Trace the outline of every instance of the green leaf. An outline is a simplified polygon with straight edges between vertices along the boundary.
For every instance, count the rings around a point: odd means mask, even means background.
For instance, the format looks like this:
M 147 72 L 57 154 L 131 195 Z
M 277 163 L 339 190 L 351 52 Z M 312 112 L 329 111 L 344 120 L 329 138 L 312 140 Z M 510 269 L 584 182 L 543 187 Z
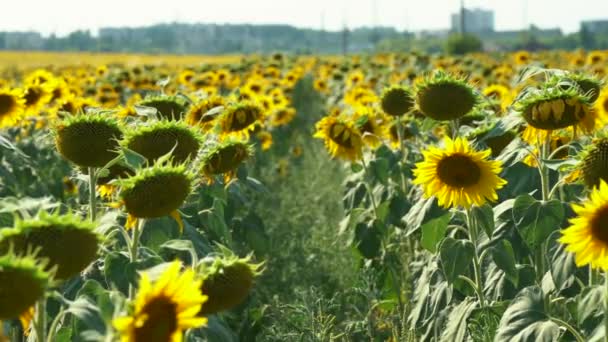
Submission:
M 362 171 L 364 169 L 362 165 L 358 163 L 351 163 L 351 171 L 354 173 L 358 173 Z
M 495 340 L 497 341 L 528 342 L 539 342 L 544 341 L 549 342 L 558 341 L 561 334 L 560 327 L 550 319 L 544 309 L 544 295 L 538 286 L 532 286 L 522 290 L 507 309 L 501 319 Z
M 604 313 L 603 304 L 604 302 L 605 290 L 604 286 L 596 286 L 585 288 L 577 297 L 577 317 L 576 317 L 578 325 L 582 327 L 590 318 L 601 318 Z
M 110 292 L 103 288 L 100 283 L 95 280 L 89 279 L 91 280 L 87 280 L 78 292 L 76 296 L 79 298 L 86 296 L 88 298 L 98 306 L 100 315 L 107 322 L 111 321 L 115 309 L 114 304 L 110 296 Z
M 471 241 L 467 240 L 457 240 L 447 236 L 440 245 L 440 258 L 444 274 L 448 282 L 452 283 L 457 279 L 459 275 L 465 274 L 473 259 L 475 251 L 475 248 Z
M 504 272 L 507 278 L 516 287 L 518 286 L 519 278 L 519 272 L 516 265 L 516 261 L 514 252 L 513 248 L 511 244 L 508 240 L 502 239 L 495 245 L 490 248 L 490 252 L 494 261 L 499 268 Z
M 142 155 L 136 152 L 125 147 L 121 147 L 123 155 L 124 155 L 125 159 L 127 165 L 133 169 L 140 169 L 147 161 L 147 159 Z
M 443 216 L 433 219 L 422 225 L 421 229 L 422 231 L 421 243 L 422 247 L 433 253 L 437 252 L 437 246 L 445 236 L 448 226 L 450 219 L 450 213 L 443 214 Z
M 446 327 L 441 336 L 440 341 L 453 342 L 465 341 L 467 330 L 467 321 L 472 312 L 477 308 L 477 301 L 472 298 L 468 297 L 453 308 L 447 319 Z
M 387 217 L 390 212 L 390 201 L 384 201 L 377 206 L 377 212 L 376 210 L 377 217 L 380 221 L 385 222 Z
M 570 287 L 575 281 L 575 277 L 577 269 L 574 259 L 574 254 L 565 251 L 565 246 L 560 243 L 555 243 L 553 247 L 553 252 L 551 253 L 550 272 L 553 282 L 558 290 L 563 290 Z M 559 233 L 555 232 L 552 236 L 552 238 Z
M 370 163 L 371 172 L 377 181 L 384 185 L 388 185 L 389 173 L 390 169 L 388 160 L 384 158 L 377 158 Z
M 84 331 L 83 327 L 95 330 L 95 331 L 103 334 L 106 330 L 105 324 L 101 316 L 101 313 L 98 307 L 85 297 L 81 297 L 73 301 L 63 300 L 66 302 L 67 306 L 66 312 L 76 317 L 75 325 L 79 327 L 75 332 Z
M 381 239 L 381 232 L 375 228 L 373 224 L 367 225 L 363 223 L 358 223 L 355 228 L 355 238 L 353 242 L 359 252 L 364 258 L 371 259 L 376 257 L 380 255 Z
M 531 196 L 526 194 L 517 197 L 513 207 L 513 217 L 517 227 L 521 235 L 528 246 L 532 250 L 539 248 L 544 241 L 555 231 L 559 230 L 564 218 L 564 209 L 561 202 L 557 200 L 553 200 L 545 202 L 536 200 Z
M 491 238 L 494 230 L 495 229 L 494 214 L 493 210 L 491 206 L 487 204 L 480 207 L 476 206 L 472 208 L 472 214 L 476 222 L 478 227 L 481 227 L 486 234 L 488 238 Z

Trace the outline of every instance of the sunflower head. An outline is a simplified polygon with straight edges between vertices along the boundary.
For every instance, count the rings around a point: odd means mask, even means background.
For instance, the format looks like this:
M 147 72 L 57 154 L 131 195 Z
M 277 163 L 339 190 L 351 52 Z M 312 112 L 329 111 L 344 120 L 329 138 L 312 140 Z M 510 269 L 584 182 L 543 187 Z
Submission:
M 57 123 L 54 129 L 55 140 L 56 146 L 59 152 L 64 158 L 81 167 L 102 167 L 116 157 L 119 146 L 119 141 L 122 137 L 122 131 L 117 121 L 104 112 L 90 114 L 70 115 L 63 120 Z
M 491 153 L 489 149 L 481 152 L 475 151 L 467 140 L 463 138 L 452 140 L 446 136 L 444 148 L 431 147 L 427 150 L 422 152 L 424 160 L 416 164 L 414 183 L 422 186 L 425 197 L 437 196 L 439 206 L 447 208 L 457 206 L 469 208 L 473 205 L 482 205 L 489 200 L 494 201 L 498 199 L 496 191 L 505 185 L 506 181 L 498 176 L 502 169 L 501 162 L 488 160 Z
M 205 176 L 210 178 L 214 176 L 222 174 L 233 173 L 242 163 L 253 155 L 253 150 L 251 146 L 244 141 L 236 139 L 228 139 L 217 144 L 205 152 L 202 161 L 202 172 Z
M 249 132 L 253 131 L 258 126 L 262 124 L 264 115 L 261 107 L 251 102 L 240 102 L 227 107 L 223 114 L 218 118 L 222 136 L 225 137 L 233 136 L 240 137 L 249 138 Z
M 200 292 L 201 280 L 196 279 L 194 271 L 190 269 L 181 272 L 181 263 L 176 261 L 170 264 L 158 279 L 153 282 L 147 272 L 142 273 L 138 290 L 130 314 L 114 320 L 113 325 L 118 331 L 123 342 L 135 342 L 162 341 L 177 342 L 182 341 L 183 332 L 188 329 L 201 327 L 206 325 L 208 319 L 196 316 L 207 299 L 205 295 Z
M 8 127 L 12 126 L 17 123 L 22 116 L 25 108 L 25 99 L 23 98 L 23 94 L 19 89 L 0 88 L 0 128 Z
M 591 104 L 595 103 L 599 96 L 602 86 L 602 82 L 594 77 L 587 76 L 584 74 L 577 73 L 566 76 L 569 82 L 563 82 L 559 83 L 562 89 L 567 90 L 570 82 L 574 83 L 578 87 L 581 94 L 588 96 Z
M 209 299 L 203 304 L 199 315 L 208 315 L 231 309 L 242 303 L 248 296 L 254 284 L 254 280 L 261 272 L 262 264 L 255 264 L 251 262 L 251 255 L 244 258 L 240 258 L 224 247 L 222 247 L 222 255 L 214 258 L 210 257 L 202 260 L 198 267 L 199 274 L 203 281 L 200 291 L 204 295 Z
M 413 109 L 415 102 L 414 98 L 410 90 L 405 87 L 401 86 L 392 86 L 385 89 L 382 94 L 380 99 L 381 103 L 382 110 L 387 114 L 393 116 L 399 116 L 403 115 Z
M 176 96 L 160 95 L 155 96 L 148 96 L 137 105 L 155 108 L 157 110 L 159 117 L 170 120 L 176 120 L 182 117 L 182 115 L 187 111 L 188 105 L 186 101 L 182 97 Z
M 281 107 L 273 110 L 270 117 L 270 124 L 273 126 L 282 126 L 287 124 L 292 121 L 296 114 L 296 110 L 294 108 L 286 107 Z
M 326 147 L 332 157 L 339 158 L 351 161 L 355 161 L 360 159 L 362 155 L 362 148 L 363 144 L 362 135 L 358 129 L 354 126 L 353 121 L 340 116 L 327 116 L 321 119 L 316 125 L 316 129 L 315 138 L 323 139 Z
M 565 245 L 565 250 L 575 254 L 575 262 L 578 267 L 589 265 L 594 269 L 608 270 L 608 256 L 605 252 L 608 247 L 608 229 L 606 229 L 608 222 L 608 185 L 602 180 L 600 180 L 599 186 L 594 188 L 591 192 L 588 199 L 582 205 L 574 204 L 572 206 L 576 216 L 570 220 L 570 225 L 568 228 L 561 230 L 562 235 L 559 242 Z
M 85 221 L 70 213 L 62 215 L 42 212 L 36 218 L 17 221 L 14 228 L 3 230 L 0 234 L 0 250 L 7 251 L 12 248 L 19 253 L 26 253 L 31 250 L 38 250 L 38 257 L 47 258 L 49 269 L 56 267 L 55 280 L 65 280 L 81 272 L 96 259 L 101 237 L 95 231 L 95 223 Z
M 515 103 L 515 109 L 520 112 L 529 125 L 537 129 L 546 130 L 556 130 L 579 124 L 586 130 L 592 129 L 595 125 L 595 116 L 590 105 L 589 98 L 580 94 L 578 87 L 570 87 L 563 89 L 560 87 L 549 86 L 538 89 L 531 89 Z
M 49 275 L 44 269 L 45 265 L 38 260 L 31 256 L 16 256 L 12 252 L 0 257 L 0 304 L 0 320 L 4 320 L 15 319 L 25 312 L 44 296 L 45 291 L 49 285 Z
M 212 109 L 225 106 L 226 104 L 226 100 L 219 96 L 212 96 L 202 100 L 194 105 L 190 107 L 190 108 L 185 117 L 185 120 L 189 125 L 202 127 L 205 131 L 212 127 L 214 121 L 218 115 L 222 111 L 216 111 L 210 112 Z
M 192 187 L 193 175 L 187 171 L 185 165 L 172 165 L 169 163 L 157 163 L 150 167 L 139 170 L 135 175 L 128 178 L 121 179 L 117 181 L 120 188 L 120 197 L 128 214 L 136 218 L 154 218 L 168 215 L 179 208 L 184 202 L 191 191 Z
M 582 153 L 581 160 L 580 169 L 582 172 L 584 183 L 590 188 L 598 186 L 601 180 L 608 181 L 608 138 L 603 137 L 593 141 Z
M 416 100 L 420 111 L 426 116 L 436 120 L 442 121 L 458 119 L 471 111 L 479 101 L 478 97 L 473 88 L 462 80 L 439 71 L 421 83 L 417 85 Z
M 356 111 L 352 118 L 356 127 L 361 133 L 364 144 L 373 149 L 379 148 L 383 141 L 389 139 L 389 128 L 384 119 L 377 113 L 366 108 L 361 108 Z
M 156 121 L 148 125 L 142 125 L 126 132 L 125 139 L 121 142 L 124 146 L 144 156 L 151 163 L 173 150 L 172 155 L 174 162 L 179 163 L 194 159 L 200 149 L 202 142 L 202 137 L 200 133 L 182 121 L 174 121 L 163 120 Z

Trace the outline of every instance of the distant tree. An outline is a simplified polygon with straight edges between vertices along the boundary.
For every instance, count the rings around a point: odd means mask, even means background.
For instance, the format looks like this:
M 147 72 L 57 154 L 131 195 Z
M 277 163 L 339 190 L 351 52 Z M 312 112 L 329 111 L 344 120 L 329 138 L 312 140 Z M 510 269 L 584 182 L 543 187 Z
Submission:
M 587 27 L 585 25 L 581 25 L 581 28 L 579 32 L 579 36 L 580 42 L 582 46 L 583 47 L 587 49 L 592 49 L 596 48 L 596 38 L 593 32 L 589 31 Z
M 470 34 L 453 34 L 448 37 L 445 50 L 449 54 L 455 54 L 459 55 L 469 53 L 482 51 L 483 47 L 483 43 L 477 36 Z

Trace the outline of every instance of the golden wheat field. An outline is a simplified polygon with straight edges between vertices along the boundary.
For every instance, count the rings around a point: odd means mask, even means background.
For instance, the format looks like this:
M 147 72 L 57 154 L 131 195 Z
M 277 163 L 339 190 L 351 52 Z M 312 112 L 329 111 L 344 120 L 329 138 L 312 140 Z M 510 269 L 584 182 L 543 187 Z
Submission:
M 220 56 L 18 52 L 0 52 L 0 341 L 17 341 L 579 341 L 608 341 L 608 83 L 608 51 L 574 51 L 453 54 L 385 53 L 338 56 L 274 54 Z

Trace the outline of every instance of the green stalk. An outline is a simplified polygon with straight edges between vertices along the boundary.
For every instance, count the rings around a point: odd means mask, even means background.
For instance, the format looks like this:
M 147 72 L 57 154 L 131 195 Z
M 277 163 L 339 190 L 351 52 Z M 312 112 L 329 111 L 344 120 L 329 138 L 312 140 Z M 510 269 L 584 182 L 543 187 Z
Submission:
M 406 182 L 403 167 L 402 169 L 403 164 L 406 160 L 405 148 L 404 147 L 403 143 L 402 130 L 401 121 L 399 117 L 398 116 L 395 120 L 395 124 L 398 137 L 399 145 L 399 149 L 402 155 L 402 157 L 400 165 L 401 167 L 400 172 L 401 190 L 402 190 L 405 195 L 406 193 Z
M 549 160 L 551 152 L 551 143 L 552 131 L 547 131 L 546 139 L 540 147 L 541 157 L 538 162 L 540 170 L 541 181 L 542 201 L 544 202 L 549 201 L 551 195 L 549 175 L 549 168 L 545 164 L 545 160 Z M 540 284 L 545 271 L 545 259 L 544 255 L 545 245 L 543 242 L 540 247 L 535 250 L 534 261 L 537 276 L 537 280 Z
M 366 187 L 374 212 L 376 219 L 378 219 L 378 211 L 377 206 L 374 195 L 372 189 L 370 185 L 366 179 L 364 179 L 364 183 Z M 365 174 L 367 176 L 369 176 L 369 170 L 367 165 L 365 161 L 365 158 L 366 157 L 362 156 L 361 160 L 364 168 Z
M 130 255 L 130 262 L 133 263 L 137 262 L 138 256 L 139 240 L 145 224 L 145 219 L 139 218 L 137 224 L 133 230 L 132 243 L 129 249 Z M 129 293 L 129 296 L 131 299 L 134 298 L 135 293 L 135 289 L 131 285 Z
M 475 221 L 472 216 L 470 209 L 466 209 L 466 213 L 470 239 L 474 246 L 474 270 L 475 282 L 478 290 L 477 294 L 482 308 L 485 308 L 485 297 L 483 291 L 483 284 L 481 274 L 481 265 L 477 247 L 478 247 L 478 235 L 477 226 Z
M 96 206 L 97 208 L 96 199 L 96 183 L 97 179 L 96 170 L 93 166 L 88 168 L 89 178 L 89 199 L 90 213 L 90 217 L 92 221 L 95 221 L 96 217 Z
M 40 342 L 44 342 L 46 339 L 46 324 L 47 326 L 46 317 L 46 297 L 43 297 L 36 305 L 36 314 L 34 323 L 34 327 L 36 334 L 36 340 Z

